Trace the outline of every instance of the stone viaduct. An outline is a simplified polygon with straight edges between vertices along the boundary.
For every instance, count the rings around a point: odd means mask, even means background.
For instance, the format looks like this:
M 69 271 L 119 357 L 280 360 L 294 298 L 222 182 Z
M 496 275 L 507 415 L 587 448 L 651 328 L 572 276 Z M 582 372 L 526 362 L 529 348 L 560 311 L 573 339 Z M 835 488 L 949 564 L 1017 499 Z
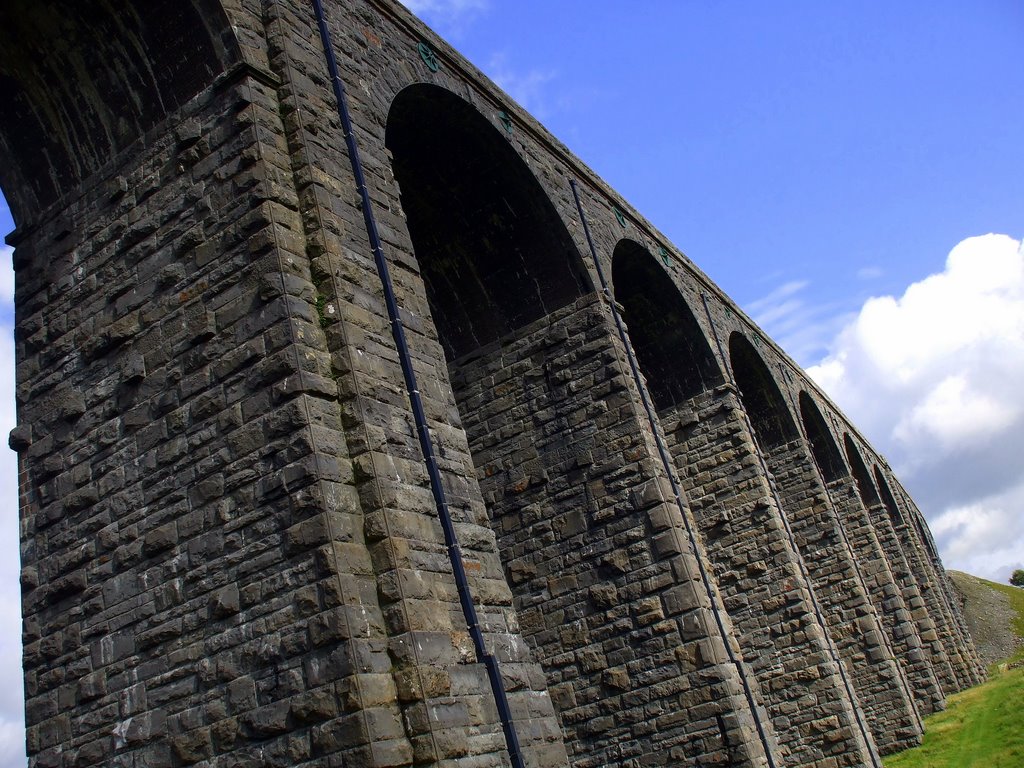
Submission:
M 14 212 L 18 424 L 9 439 L 19 458 L 28 755 L 36 768 L 212 766 L 791 766 L 879 768 L 881 755 L 919 742 L 922 718 L 984 675 L 922 515 L 883 460 L 805 374 L 672 244 L 484 76 L 393 0 L 7 0 L 0 10 L 0 182 Z

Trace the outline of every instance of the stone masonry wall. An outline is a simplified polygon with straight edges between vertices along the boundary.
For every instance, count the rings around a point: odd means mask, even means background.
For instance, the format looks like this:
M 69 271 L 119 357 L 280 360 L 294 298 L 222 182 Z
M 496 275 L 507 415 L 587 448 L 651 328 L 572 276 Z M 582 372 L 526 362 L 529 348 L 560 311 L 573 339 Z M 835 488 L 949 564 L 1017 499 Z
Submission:
M 352 180 L 352 169 L 337 120 L 335 99 L 325 80 L 324 56 L 308 5 L 275 3 L 269 24 L 270 60 L 282 79 L 282 108 L 307 246 L 304 266 L 313 282 L 341 404 L 342 422 L 352 450 L 356 489 L 366 517 L 365 529 L 383 607 L 389 654 L 395 671 L 403 720 L 417 764 L 463 759 L 482 766 L 503 764 L 506 748 L 484 665 L 475 658 L 415 429 L 377 273 Z M 498 659 L 518 736 L 530 765 L 565 765 L 565 752 L 542 674 L 524 643 L 475 479 L 464 436 L 455 414 L 442 351 L 433 328 L 383 144 L 383 122 L 370 120 L 361 124 L 362 168 L 374 190 L 375 215 L 392 263 L 392 273 L 430 431 L 437 447 L 444 483 L 487 649 Z M 347 72 L 375 70 L 374 57 L 400 57 L 385 48 L 405 41 L 367 7 L 356 17 L 333 15 L 328 18 L 339 61 Z M 351 93 L 354 114 L 384 116 L 393 93 L 369 89 Z
M 744 656 L 753 667 L 787 765 L 813 766 L 864 765 L 870 760 L 870 749 L 857 725 L 857 715 L 838 668 L 838 660 L 815 611 L 809 589 L 759 461 L 753 439 L 742 418 L 739 397 L 731 385 L 723 385 L 658 413 L 665 426 L 674 459 L 706 546 L 725 605 L 736 628 Z
M 984 667 L 977 655 L 964 621 L 963 614 L 945 570 L 942 565 L 922 514 L 913 501 L 893 478 L 898 503 L 909 527 L 910 537 L 919 552 L 937 599 L 941 604 L 952 632 L 961 661 L 956 670 L 961 690 L 976 684 L 985 678 Z
M 89 124 L 89 174 L 45 210 L 19 206 L 15 256 L 18 425 L 9 442 L 19 452 L 27 741 L 32 768 L 228 766 L 506 766 L 512 763 L 485 666 L 473 646 L 452 564 L 461 557 L 485 652 L 496 658 L 525 764 L 532 767 L 625 765 L 878 766 L 877 754 L 916 742 L 920 727 L 899 665 L 903 663 L 924 705 L 984 677 L 921 514 L 891 475 L 891 504 L 860 506 L 839 519 L 801 441 L 767 450 L 764 471 L 737 392 L 725 386 L 650 420 L 608 297 L 595 291 L 452 363 L 445 359 L 387 145 L 389 110 L 404 87 L 423 83 L 462 99 L 520 161 L 579 251 L 573 279 L 597 287 L 619 239 L 628 236 L 660 258 L 679 285 L 706 297 L 709 323 L 753 334 L 751 323 L 698 269 L 502 92 L 393 0 L 326 3 L 326 24 L 345 85 L 371 205 L 365 210 L 354 177 L 311 1 L 183 0 L 216 40 L 209 66 L 197 66 L 155 115 L 131 115 L 130 131 L 108 148 Z M 432 488 L 364 216 L 375 216 L 441 481 Z M 459 545 L 447 547 L 439 520 L 438 495 L 453 520 Z M 569 181 L 577 181 L 595 245 L 593 255 Z M 146 23 L 160 23 L 160 7 L 137 3 Z M 842 536 L 845 523 L 859 544 L 856 557 Z M 663 464 L 657 440 L 666 441 L 675 458 Z
M 904 603 L 917 630 L 916 636 L 920 644 L 907 653 L 910 660 L 920 653 L 930 664 L 938 689 L 933 695 L 933 706 L 941 710 L 945 705 L 942 693 L 944 686 L 950 686 L 955 678 L 943 645 L 939 641 L 935 623 L 924 608 L 925 604 L 886 508 L 880 501 L 868 506 L 867 512 L 875 530 L 878 534 L 879 541 L 890 563 L 893 576 L 904 597 Z
M 278 113 L 274 90 L 253 77 L 242 77 L 160 140 L 124 173 L 86 196 L 67 213 L 82 235 L 59 238 L 51 227 L 35 231 L 18 248 L 24 259 L 18 276 L 20 429 L 25 440 L 23 497 L 28 748 L 34 766 L 185 765 L 232 753 L 237 764 L 294 765 L 328 754 L 367 764 L 408 752 L 398 713 L 374 576 L 366 549 L 327 358 L 311 294 L 286 265 L 303 252 L 294 205 L 275 183 L 289 175 L 289 162 L 274 134 Z
M 920 726 L 904 681 L 888 649 L 882 629 L 862 586 L 862 581 L 833 509 L 812 465 L 808 450 L 800 438 L 766 451 L 766 460 L 803 557 L 813 564 L 810 568 L 812 583 L 824 608 L 832 637 L 848 667 L 859 701 L 865 712 L 878 748 L 883 754 L 916 744 L 920 738 Z
M 894 573 L 904 586 L 907 605 L 917 623 L 924 648 L 931 659 L 936 672 L 937 680 L 944 694 L 953 693 L 958 685 L 953 659 L 959 659 L 960 655 L 944 610 L 937 601 L 934 590 L 928 592 L 925 584 L 926 572 L 920 552 L 909 536 L 890 491 L 886 487 L 881 489 L 884 508 L 876 513 L 880 518 L 884 513 L 886 537 L 891 542 L 887 548 L 893 567 Z
M 920 651 L 920 639 L 895 581 L 877 536 L 851 475 L 845 475 L 827 484 L 826 490 L 856 558 L 859 572 L 864 581 L 866 593 L 872 601 L 886 636 L 890 651 L 901 669 L 907 688 L 921 715 L 932 713 L 943 699 L 930 664 Z
M 543 665 L 575 765 L 596 766 L 629 762 L 656 765 L 695 760 L 721 760 L 733 765 L 761 765 L 751 725 L 700 588 L 695 588 L 693 556 L 671 519 L 676 507 L 664 500 L 663 477 L 651 454 L 605 305 L 593 295 L 453 365 L 453 382 L 485 498 L 525 632 Z
M 918 589 L 928 607 L 928 616 L 935 625 L 938 641 L 956 671 L 957 681 L 951 689 L 943 684 L 943 694 L 947 695 L 974 683 L 968 681 L 980 679 L 965 677 L 964 670 L 972 670 L 976 676 L 980 668 L 969 662 L 958 662 L 962 653 L 965 658 L 973 654 L 973 644 L 961 623 L 961 612 L 951 610 L 945 594 L 938 586 L 934 565 L 935 559 L 929 553 L 919 530 L 908 527 L 899 539 L 905 556 L 921 563 L 913 572 L 919 585 Z M 721 337 L 733 329 L 742 330 L 761 345 L 760 352 L 779 374 L 775 381 L 791 402 L 796 402 L 801 393 L 815 392 L 815 386 L 784 353 L 761 336 L 758 331 L 747 329 L 734 311 L 727 306 L 722 309 L 713 301 L 708 304 L 709 318 L 713 318 Z M 879 465 L 887 468 L 883 459 L 874 455 L 870 448 L 864 448 L 878 471 Z M 832 418 L 833 422 L 843 423 L 846 419 L 837 413 Z M 820 401 L 828 401 L 819 391 L 814 397 Z M 900 505 L 908 498 L 904 491 L 900 496 Z M 854 429 L 847 421 L 845 430 L 852 433 Z M 899 485 L 887 471 L 886 475 L 894 485 Z M 837 440 L 837 434 L 833 431 L 832 439 Z M 844 431 L 837 426 L 838 435 Z M 834 411 L 834 404 L 828 407 Z

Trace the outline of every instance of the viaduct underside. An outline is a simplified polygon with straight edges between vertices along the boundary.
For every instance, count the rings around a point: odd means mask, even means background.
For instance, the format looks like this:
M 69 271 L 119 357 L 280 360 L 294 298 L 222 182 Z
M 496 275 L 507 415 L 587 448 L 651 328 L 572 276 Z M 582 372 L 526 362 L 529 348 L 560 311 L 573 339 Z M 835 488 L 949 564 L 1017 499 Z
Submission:
M 671 243 L 480 73 L 393 0 L 83 0 L 74 4 L 10 0 L 0 11 L 0 181 L 14 214 L 18 425 L 9 438 L 19 458 L 28 755 L 36 768 L 92 766 L 606 766 L 881 767 L 880 755 L 919 743 L 922 718 L 984 675 L 923 517 L 884 461 L 804 373 Z

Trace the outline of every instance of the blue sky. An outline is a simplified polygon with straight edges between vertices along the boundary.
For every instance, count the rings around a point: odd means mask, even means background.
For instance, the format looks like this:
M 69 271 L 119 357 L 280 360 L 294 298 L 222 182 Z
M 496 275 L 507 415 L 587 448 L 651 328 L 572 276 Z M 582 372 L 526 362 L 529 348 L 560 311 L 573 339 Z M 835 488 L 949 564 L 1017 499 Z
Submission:
M 578 1 L 408 0 L 407 5 L 532 113 L 661 230 L 815 376 L 897 470 L 931 521 L 947 565 L 1001 580 L 1024 561 L 1024 412 L 1018 392 L 1024 389 L 1024 134 L 1023 4 L 1015 0 L 970 2 L 668 2 L 607 3 Z
M 1024 144 L 1024 70 L 1019 55 L 1024 9 L 1020 3 L 658 2 L 623 4 L 585 2 L 409 2 L 467 57 L 515 95 L 557 136 L 628 199 L 742 305 L 747 306 L 785 284 L 806 283 L 799 291 L 814 319 L 826 321 L 856 309 L 871 293 L 895 292 L 940 268 L 946 253 L 962 238 L 991 231 L 1022 235 Z M 793 350 L 802 363 L 811 363 L 825 351 L 821 339 Z
M 1017 0 L 960 2 L 654 1 L 627 3 L 600 0 L 408 0 L 407 4 L 531 112 L 684 251 L 822 383 L 895 466 L 929 517 L 948 565 L 1004 581 L 1011 567 L 1024 567 L 1024 411 L 1018 403 L 1024 382 L 1024 90 L 1020 43 L 1024 36 L 1024 5 Z M 6 496 L 0 538 L 0 658 L 9 661 L 0 678 L 0 766 L 23 765 L 17 691 L 17 526 L 12 455 L 0 462 Z M 10 254 L 4 249 L 0 309 L 4 431 L 12 426 Z M 0 202 L 0 234 L 13 228 L 6 206 Z

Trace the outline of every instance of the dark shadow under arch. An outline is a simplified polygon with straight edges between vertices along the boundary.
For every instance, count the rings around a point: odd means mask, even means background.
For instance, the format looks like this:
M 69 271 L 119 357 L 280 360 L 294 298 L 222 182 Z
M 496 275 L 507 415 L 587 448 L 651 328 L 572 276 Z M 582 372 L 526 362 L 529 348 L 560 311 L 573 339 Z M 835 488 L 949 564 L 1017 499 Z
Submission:
M 874 466 L 874 474 L 877 486 L 881 496 L 883 503 L 887 510 L 894 525 L 902 524 L 902 516 L 900 512 L 899 507 L 878 465 Z
M 647 250 L 633 241 L 623 239 L 615 248 L 612 261 L 612 278 L 616 300 L 621 304 L 629 335 L 655 405 L 658 410 L 680 403 L 723 382 L 723 375 L 704 333 L 679 290 Z
M 844 440 L 845 451 L 849 461 L 852 473 L 856 482 L 862 499 L 866 507 L 881 504 L 881 499 L 877 491 L 867 468 L 849 433 L 844 433 Z
M 815 460 L 819 467 L 826 482 L 832 482 L 846 475 L 847 470 L 839 449 L 824 418 L 816 404 L 806 391 L 801 390 L 799 397 L 799 404 L 801 416 Z
M 73 188 L 206 87 L 238 57 L 233 33 L 219 3 L 214 0 L 80 0 L 60 3 L 31 0 L 5 0 L 0 5 L 0 161 L 0 181 L 17 222 L 58 200 L 66 189 Z
M 756 437 L 766 447 L 776 447 L 797 438 L 799 434 L 792 415 L 775 380 L 761 357 L 743 334 L 735 330 L 731 335 L 729 341 L 730 360 L 743 403 L 751 419 Z
M 539 183 L 505 138 L 473 106 L 439 86 L 420 84 L 407 87 L 396 96 L 387 118 L 386 143 L 393 155 L 393 168 L 401 190 L 402 204 L 433 317 L 448 359 L 455 359 L 566 305 L 592 289 L 572 237 Z

